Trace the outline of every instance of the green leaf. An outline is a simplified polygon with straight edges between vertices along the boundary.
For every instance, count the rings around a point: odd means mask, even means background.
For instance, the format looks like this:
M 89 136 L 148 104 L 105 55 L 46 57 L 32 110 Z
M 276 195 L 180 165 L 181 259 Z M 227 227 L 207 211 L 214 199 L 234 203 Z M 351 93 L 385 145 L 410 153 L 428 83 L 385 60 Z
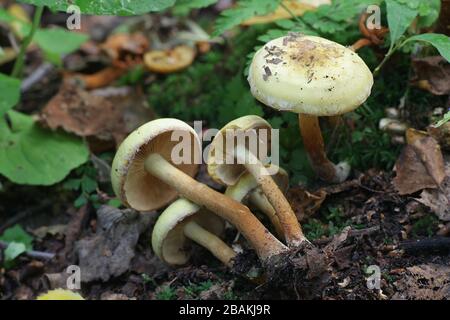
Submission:
M 0 174 L 2 174 L 15 183 L 35 185 L 51 185 L 64 179 L 71 170 L 86 162 L 89 154 L 88 149 L 81 139 L 63 132 L 53 132 L 42 128 L 32 120 L 29 116 L 13 111 L 7 113 L 11 124 L 11 128 L 5 119 L 0 119 Z
M 46 6 L 53 10 L 62 11 L 66 12 L 68 7 L 71 5 L 77 5 L 83 14 L 104 15 L 117 15 L 122 16 L 139 15 L 151 12 L 157 12 L 168 8 L 175 4 L 175 0 L 99 0 L 23 0 L 19 1 L 38 6 Z
M 20 92 L 21 80 L 7 76 L 3 74 L 0 74 L 0 118 L 9 110 L 15 106 L 19 102 L 20 96 Z
M 16 258 L 23 253 L 27 251 L 26 248 L 26 246 L 22 243 L 14 242 L 10 242 L 8 246 L 4 252 L 5 262 L 7 263 L 11 262 Z
M 241 0 L 237 2 L 237 6 L 227 10 L 223 11 L 221 15 L 217 20 L 213 34 L 213 37 L 221 35 L 224 32 L 240 24 L 246 20 L 255 16 L 260 16 L 265 15 L 274 11 L 279 7 L 279 1 L 269 0 Z
M 68 31 L 62 28 L 54 28 L 50 29 L 41 29 L 37 30 L 36 34 L 34 39 L 39 46 L 42 50 L 49 53 L 53 55 L 63 55 L 71 53 L 77 50 L 82 44 L 88 40 L 88 35 L 76 32 Z
M 448 36 L 441 34 L 428 33 L 428 34 L 415 35 L 407 39 L 404 43 L 405 44 L 412 41 L 421 41 L 426 42 L 434 46 L 444 58 L 448 61 L 450 61 L 450 40 Z
M 17 224 L 5 230 L 3 234 L 0 237 L 0 241 L 3 241 L 8 243 L 12 243 L 14 242 L 23 244 L 26 250 L 32 250 L 32 247 L 33 237 L 26 232 L 20 225 Z
M 397 0 L 386 0 L 387 13 L 388 25 L 389 25 L 391 42 L 390 46 L 391 50 L 400 38 L 406 31 L 418 14 L 418 8 L 411 8 L 407 3 L 401 3 Z
M 177 0 L 176 5 L 174 8 L 174 13 L 178 15 L 187 15 L 191 10 L 205 8 L 218 2 L 218 0 Z
M 435 127 L 437 128 L 440 127 L 450 121 L 450 111 L 448 112 L 444 115 L 443 119 L 442 119 L 436 123 Z

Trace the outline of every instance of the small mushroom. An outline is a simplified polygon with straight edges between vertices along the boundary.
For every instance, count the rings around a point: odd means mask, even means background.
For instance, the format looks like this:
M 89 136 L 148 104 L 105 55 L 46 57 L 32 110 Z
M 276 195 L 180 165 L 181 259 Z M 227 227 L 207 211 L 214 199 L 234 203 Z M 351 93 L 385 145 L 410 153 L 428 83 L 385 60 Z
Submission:
M 207 249 L 228 267 L 232 267 L 232 259 L 237 255 L 230 247 L 218 237 L 223 233 L 225 225 L 222 219 L 188 200 L 181 198 L 170 205 L 159 217 L 154 227 L 152 235 L 152 246 L 154 251 L 159 258 L 170 265 L 183 265 L 189 260 L 190 256 L 189 243 L 192 241 Z
M 69 290 L 61 289 L 53 289 L 55 290 L 51 290 L 44 294 L 38 296 L 36 300 L 85 300 L 81 295 L 75 292 Z
M 249 172 L 261 188 L 276 211 L 287 242 L 289 247 L 295 247 L 306 240 L 296 216 L 282 192 L 274 181 L 269 171 L 264 163 L 259 158 L 260 148 L 265 147 L 270 150 L 271 128 L 270 124 L 259 116 L 251 115 L 239 118 L 225 125 L 214 138 L 210 146 L 208 158 L 208 174 L 216 181 L 224 185 L 231 186 L 236 184 L 245 172 Z M 251 146 L 250 140 L 257 142 L 255 146 Z M 262 134 L 266 135 L 262 140 Z M 256 148 L 259 150 L 252 150 Z
M 248 203 L 262 212 L 269 218 L 277 233 L 282 238 L 284 238 L 283 230 L 276 212 L 254 178 L 250 173 L 246 173 L 241 176 L 238 182 L 234 185 L 227 188 L 225 194 L 226 195 L 240 202 L 248 200 Z M 277 173 L 272 177 L 283 193 L 286 191 L 289 185 L 289 177 L 285 169 L 279 168 Z
M 173 49 L 164 51 L 150 51 L 144 55 L 144 62 L 147 68 L 151 71 L 156 73 L 167 74 L 176 72 L 185 69 L 193 63 L 196 53 L 194 49 L 190 47 L 185 45 L 181 45 Z
M 285 252 L 287 248 L 267 230 L 246 206 L 224 195 L 193 179 L 198 170 L 198 164 L 201 157 L 201 142 L 194 129 L 182 121 L 175 119 L 159 119 L 147 123 L 136 130 L 127 137 L 120 146 L 116 154 L 112 165 L 111 178 L 114 191 L 124 204 L 139 211 L 149 211 L 158 209 L 166 205 L 179 196 L 186 198 L 198 205 L 206 208 L 229 222 L 237 228 L 250 243 L 263 261 L 275 255 Z M 183 153 L 188 152 L 189 159 L 185 159 L 179 164 L 174 164 L 173 157 L 180 144 L 184 145 L 189 143 L 187 150 L 183 149 Z M 184 138 L 182 142 L 174 138 L 175 134 Z
M 255 54 L 250 68 L 248 80 L 250 84 L 252 93 L 259 101 L 277 110 L 293 112 L 299 114 L 299 123 L 304 145 L 309 157 L 312 166 L 317 175 L 323 180 L 338 183 L 346 180 L 350 171 L 350 166 L 345 162 L 335 165 L 327 157 L 318 118 L 320 116 L 336 116 L 352 111 L 365 102 L 370 94 L 373 83 L 373 76 L 366 64 L 355 52 L 341 45 L 323 38 L 291 33 L 287 36 L 278 38 L 269 42 Z

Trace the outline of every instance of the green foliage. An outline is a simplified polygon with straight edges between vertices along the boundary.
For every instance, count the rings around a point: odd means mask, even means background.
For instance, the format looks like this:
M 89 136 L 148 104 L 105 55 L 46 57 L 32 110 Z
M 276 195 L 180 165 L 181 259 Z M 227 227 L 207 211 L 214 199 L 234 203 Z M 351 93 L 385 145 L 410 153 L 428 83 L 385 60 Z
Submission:
M 159 300 L 175 300 L 177 296 L 176 294 L 176 290 L 167 285 L 168 286 L 164 286 L 156 295 L 156 299 Z
M 40 29 L 37 31 L 34 39 L 39 46 L 45 53 L 49 53 L 53 55 L 63 55 L 68 54 L 77 50 L 82 44 L 88 40 L 89 36 L 81 33 L 68 31 L 62 28 L 52 28 L 50 29 Z
M 124 16 L 144 14 L 150 12 L 157 12 L 169 8 L 175 4 L 175 0 L 149 0 L 145 1 L 139 0 L 74 0 L 20 0 L 22 2 L 39 6 L 46 6 L 55 11 L 67 11 L 67 8 L 71 5 L 77 5 L 83 14 L 104 15 L 115 15 Z
M 446 123 L 450 121 L 450 111 L 448 112 L 444 115 L 443 119 L 437 122 L 435 126 L 436 127 L 440 127 Z
M 81 207 L 89 202 L 91 202 L 95 208 L 99 207 L 100 205 L 97 193 L 98 186 L 97 179 L 97 172 L 94 166 L 89 163 L 80 167 L 75 170 L 75 174 L 78 178 L 71 178 L 64 182 L 63 187 L 68 190 L 79 192 L 79 197 L 74 201 L 74 206 L 78 208 Z
M 188 15 L 191 10 L 205 8 L 218 2 L 218 0 L 177 0 L 175 7 L 173 9 L 174 14 L 179 15 L 184 15 L 182 16 Z
M 441 34 L 428 33 L 428 34 L 415 35 L 407 39 L 404 43 L 405 44 L 412 41 L 419 41 L 428 43 L 434 46 L 445 59 L 450 62 L 450 39 L 448 36 Z
M 49 131 L 42 128 L 29 116 L 10 110 L 5 117 L 0 119 L 0 173 L 15 183 L 37 185 L 50 185 L 61 181 L 73 169 L 87 161 L 89 152 L 87 147 L 82 140 L 66 133 Z
M 400 38 L 406 31 L 418 14 L 418 8 L 413 8 L 408 5 L 408 3 L 402 3 L 398 0 L 386 0 L 387 13 L 387 17 L 388 23 L 390 30 L 390 50 L 392 50 Z
M 199 284 L 190 284 L 189 286 L 185 286 L 184 289 L 184 290 L 188 297 L 193 298 L 199 297 L 197 296 L 204 291 L 208 290 L 213 286 L 213 282 L 211 280 L 207 280 L 207 281 L 200 282 Z
M 278 8 L 280 1 L 278 0 L 239 0 L 236 7 L 231 8 L 224 11 L 218 19 L 217 19 L 213 36 L 218 36 L 230 29 L 240 24 L 246 20 L 255 16 L 268 14 L 274 11 Z
M 439 222 L 438 218 L 433 214 L 428 214 L 415 222 L 412 227 L 412 234 L 416 237 L 421 236 L 425 236 L 423 235 L 430 237 L 434 235 L 437 229 Z
M 4 267 L 8 268 L 12 267 L 14 261 L 18 256 L 27 251 L 32 250 L 33 237 L 28 234 L 20 225 L 17 224 L 12 227 L 5 230 L 3 234 L 0 236 L 0 240 L 8 244 L 8 245 L 4 252 Z
M 19 102 L 20 96 L 20 86 L 21 84 L 20 80 L 1 74 L 0 75 L 0 92 L 1 96 L 0 105 L 0 118 L 2 118 L 6 112 L 15 106 Z

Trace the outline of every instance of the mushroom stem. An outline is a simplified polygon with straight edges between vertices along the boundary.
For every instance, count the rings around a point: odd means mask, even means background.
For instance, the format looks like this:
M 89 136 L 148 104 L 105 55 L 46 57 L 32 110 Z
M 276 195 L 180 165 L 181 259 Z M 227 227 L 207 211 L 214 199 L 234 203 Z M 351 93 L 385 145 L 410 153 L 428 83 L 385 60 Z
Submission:
M 244 146 L 238 145 L 236 148 L 236 158 L 238 162 L 243 164 L 256 181 L 261 187 L 268 200 L 275 210 L 278 216 L 282 229 L 283 229 L 286 241 L 289 247 L 295 247 L 300 245 L 303 241 L 307 240 L 303 233 L 299 222 L 289 203 L 282 192 L 274 181 L 269 171 L 253 153 Z
M 314 171 L 319 177 L 321 179 L 328 182 L 339 183 L 345 181 L 349 173 L 349 168 L 347 164 L 343 163 L 339 165 L 336 165 L 329 160 L 325 151 L 324 142 L 319 123 L 318 117 L 305 114 L 299 114 L 299 122 L 300 130 L 305 148 Z
M 284 238 L 284 234 L 283 229 L 280 223 L 279 219 L 275 210 L 268 200 L 266 196 L 260 193 L 260 191 L 255 190 L 249 195 L 249 199 L 250 203 L 254 205 L 258 209 L 268 217 L 274 227 L 276 232 L 280 237 Z
M 289 249 L 284 245 L 266 229 L 263 225 L 252 213 L 247 207 L 236 201 L 220 193 L 197 181 L 174 166 L 159 154 L 151 154 L 145 161 L 145 167 L 147 171 L 165 183 L 171 186 L 175 189 L 184 197 L 199 205 L 203 206 L 229 222 L 236 227 L 251 244 L 256 251 L 261 260 L 265 261 L 271 257 L 279 254 Z
M 230 267 L 233 265 L 232 260 L 237 254 L 225 243 L 221 239 L 200 226 L 200 225 L 193 221 L 190 221 L 185 225 L 183 230 L 186 237 L 197 243 L 203 247 L 207 249 L 216 257 L 227 266 Z

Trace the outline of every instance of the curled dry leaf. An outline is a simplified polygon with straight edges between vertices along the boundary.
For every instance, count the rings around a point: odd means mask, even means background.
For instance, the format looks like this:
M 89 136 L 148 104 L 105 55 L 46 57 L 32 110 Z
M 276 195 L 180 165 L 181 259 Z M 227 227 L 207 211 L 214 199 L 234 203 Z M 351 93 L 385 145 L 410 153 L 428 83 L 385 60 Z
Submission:
M 450 65 L 442 56 L 431 56 L 433 57 L 417 58 L 413 59 L 412 64 L 415 72 L 415 76 L 412 80 L 413 85 L 437 95 L 446 95 L 450 94 Z
M 395 168 L 397 175 L 394 179 L 393 183 L 399 194 L 404 195 L 411 194 L 424 189 L 430 188 L 437 189 L 441 184 L 446 176 L 443 156 L 439 145 L 433 137 L 426 137 L 413 140 L 413 142 L 405 147 L 402 152 L 396 163 Z
M 287 196 L 296 215 L 299 221 L 303 221 L 304 219 L 312 216 L 321 206 L 327 195 L 326 191 L 321 190 L 311 193 L 306 190 L 306 189 L 299 187 L 289 189 Z
M 142 57 L 149 47 L 149 40 L 141 33 L 125 34 L 127 33 L 118 33 L 110 36 L 100 47 L 111 59 L 114 66 L 121 68 L 128 68 L 142 62 Z
M 112 141 L 119 144 L 127 134 L 142 124 L 154 118 L 153 112 L 149 109 L 145 99 L 140 92 L 127 87 L 123 88 L 106 89 L 89 92 L 83 89 L 74 81 L 66 80 L 61 87 L 57 95 L 53 97 L 42 111 L 40 115 L 41 122 L 52 129 L 56 129 L 61 128 L 66 131 L 70 132 L 82 137 L 87 137 L 94 151 L 108 147 L 107 142 Z
M 145 54 L 144 58 L 144 62 L 146 66 L 150 71 L 158 73 L 166 74 L 176 72 L 182 70 L 186 68 L 192 64 L 195 58 L 196 54 L 195 50 L 188 46 L 182 45 L 174 48 L 174 49 L 162 51 L 151 51 Z
M 448 266 L 435 264 L 425 264 L 417 266 L 408 267 L 405 274 L 401 279 L 394 283 L 395 287 L 400 291 L 393 296 L 393 300 L 443 300 L 450 299 L 450 267 Z
M 288 10 L 280 6 L 272 13 L 268 14 L 264 16 L 256 16 L 251 18 L 247 20 L 242 23 L 243 26 L 248 26 L 258 24 L 264 24 L 272 22 L 283 19 L 292 19 L 292 14 L 296 16 L 302 16 L 305 12 L 310 11 L 315 9 L 319 6 L 323 4 L 329 4 L 332 2 L 329 0 L 283 0 L 283 4 Z
M 81 275 L 81 282 L 88 282 L 98 280 L 107 281 L 112 277 L 119 276 L 130 269 L 132 259 L 135 255 L 135 247 L 138 241 L 140 235 L 147 227 L 150 221 L 150 214 L 141 214 L 135 211 L 128 209 L 123 211 L 109 206 L 102 206 L 97 213 L 98 220 L 97 234 L 93 237 L 76 242 L 75 247 L 75 251 L 79 261 L 78 264 L 83 271 Z

